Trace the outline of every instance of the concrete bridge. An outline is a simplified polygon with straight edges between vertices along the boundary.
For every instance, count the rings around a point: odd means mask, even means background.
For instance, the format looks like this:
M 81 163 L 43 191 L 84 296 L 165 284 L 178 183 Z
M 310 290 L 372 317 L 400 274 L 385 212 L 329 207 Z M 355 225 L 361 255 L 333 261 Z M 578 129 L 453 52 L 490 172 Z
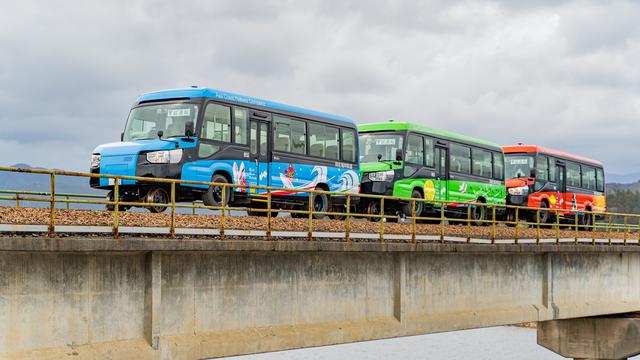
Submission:
M 225 356 L 536 321 L 542 321 L 538 342 L 566 356 L 610 358 L 603 344 L 614 344 L 619 359 L 640 349 L 629 334 L 635 321 L 590 317 L 640 311 L 640 246 L 573 244 L 495 244 L 339 242 L 327 238 L 317 241 L 291 241 L 285 238 L 267 241 L 239 237 L 178 239 L 130 237 L 118 240 L 96 236 L 48 238 L 46 236 L 0 236 L 0 357 L 11 359 L 35 358 L 50 359 L 71 355 L 75 358 L 193 359 Z M 571 354 L 570 342 L 598 341 L 591 353 Z M 603 321 L 607 319 L 609 331 L 585 332 Z M 583 325 L 569 319 L 581 318 Z

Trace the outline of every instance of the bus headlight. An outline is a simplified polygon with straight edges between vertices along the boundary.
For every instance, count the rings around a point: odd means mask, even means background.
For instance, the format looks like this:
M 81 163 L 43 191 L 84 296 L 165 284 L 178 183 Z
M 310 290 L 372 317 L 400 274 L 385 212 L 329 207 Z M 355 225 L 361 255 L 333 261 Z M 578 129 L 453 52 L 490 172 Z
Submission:
M 91 163 L 91 168 L 98 168 L 100 165 L 101 155 L 99 154 L 92 154 Z
M 511 195 L 527 195 L 527 194 L 529 190 L 528 186 L 521 186 L 519 187 L 509 188 L 507 192 Z
M 389 171 L 375 172 L 369 173 L 369 179 L 372 181 L 380 181 L 378 182 L 388 181 L 392 180 L 394 176 L 394 171 L 392 170 L 387 170 Z
M 146 154 L 147 161 L 151 163 L 160 164 L 167 164 L 169 163 L 174 164 L 179 163 L 182 157 L 182 149 L 175 149 L 177 150 L 160 151 L 150 152 Z

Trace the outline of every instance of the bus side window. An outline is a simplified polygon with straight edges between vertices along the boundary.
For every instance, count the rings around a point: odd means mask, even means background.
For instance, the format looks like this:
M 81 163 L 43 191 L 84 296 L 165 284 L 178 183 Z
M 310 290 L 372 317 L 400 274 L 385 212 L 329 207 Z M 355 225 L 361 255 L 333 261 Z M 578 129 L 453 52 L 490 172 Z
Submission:
M 282 151 L 300 154 L 307 154 L 306 137 L 306 126 L 305 122 L 282 117 L 278 116 L 274 116 L 274 149 L 278 151 Z
M 494 153 L 493 156 L 493 178 L 497 180 L 504 180 L 504 157 L 502 153 Z
M 546 156 L 538 156 L 537 160 L 536 169 L 536 180 L 541 182 L 542 183 L 549 181 L 549 172 L 548 157 Z
M 205 111 L 202 129 L 202 138 L 209 140 L 212 140 L 226 142 L 230 142 L 231 138 L 231 112 L 229 107 L 212 103 L 207 105 Z
M 596 191 L 600 192 L 604 192 L 604 174 L 603 169 L 599 168 L 597 168 L 596 171 Z
M 489 151 L 473 148 L 472 151 L 472 174 L 476 176 L 492 178 L 492 159 L 491 154 Z
M 581 180 L 580 165 L 577 164 L 572 162 L 567 162 L 566 166 L 567 176 L 567 185 L 573 187 L 581 187 Z
M 234 108 L 234 143 L 246 145 L 247 143 L 247 110 L 243 109 Z
M 585 189 L 591 190 L 595 190 L 596 188 L 596 177 L 595 168 L 591 166 L 582 165 L 582 187 Z
M 310 142 L 309 151 L 309 155 L 334 160 L 339 160 L 339 129 L 334 127 L 313 123 L 309 123 L 309 144 Z
M 434 167 L 434 140 L 431 138 L 426 137 L 425 136 L 424 141 L 425 164 L 425 165 L 429 167 Z
M 456 144 L 450 144 L 450 171 L 457 172 L 463 174 L 470 174 L 471 166 L 471 162 L 470 149 L 469 147 Z
M 424 161 L 424 143 L 421 137 L 413 134 L 408 135 L 406 151 L 405 160 L 406 162 L 416 164 L 423 165 Z
M 356 163 L 356 151 L 355 153 L 356 145 L 356 140 L 355 131 L 348 129 L 342 129 L 342 160 L 347 162 Z

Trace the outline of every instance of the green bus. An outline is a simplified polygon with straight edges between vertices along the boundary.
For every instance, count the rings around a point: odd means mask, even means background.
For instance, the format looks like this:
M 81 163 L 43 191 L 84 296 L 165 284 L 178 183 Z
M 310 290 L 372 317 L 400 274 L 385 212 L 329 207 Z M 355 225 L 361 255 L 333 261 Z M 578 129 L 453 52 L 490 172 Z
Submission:
M 359 125 L 361 185 L 361 193 L 424 199 L 424 202 L 417 202 L 415 210 L 417 216 L 432 217 L 441 210 L 439 201 L 451 202 L 445 208 L 448 218 L 466 218 L 469 205 L 475 225 L 481 225 L 483 220 L 488 219 L 488 210 L 486 206 L 476 206 L 475 203 L 498 204 L 506 204 L 506 190 L 504 176 L 504 158 L 502 148 L 495 143 L 415 124 L 391 120 L 387 122 Z M 411 202 L 405 201 L 386 201 L 384 212 L 388 215 L 396 215 L 400 218 L 412 215 Z M 381 213 L 380 200 L 366 197 L 361 197 L 357 212 L 373 215 Z M 370 220 L 380 220 L 372 216 Z

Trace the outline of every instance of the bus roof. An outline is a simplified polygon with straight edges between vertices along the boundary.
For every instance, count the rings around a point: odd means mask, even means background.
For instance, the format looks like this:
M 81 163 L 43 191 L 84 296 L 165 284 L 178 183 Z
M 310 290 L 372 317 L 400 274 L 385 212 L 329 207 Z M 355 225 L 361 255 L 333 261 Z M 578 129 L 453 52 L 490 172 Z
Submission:
M 181 89 L 175 89 L 163 90 L 146 93 L 138 97 L 137 102 L 155 101 L 167 99 L 188 98 L 207 98 L 218 99 L 244 105 L 254 105 L 262 107 L 310 116 L 329 119 L 340 122 L 343 122 L 355 125 L 355 122 L 351 119 L 344 117 L 321 112 L 283 104 L 237 94 L 227 92 L 210 88 L 183 88 Z
M 535 145 L 528 145 L 521 144 L 515 145 L 503 146 L 503 150 L 505 154 L 514 153 L 540 153 L 554 156 L 567 159 L 599 166 L 602 167 L 603 163 L 599 161 L 576 155 L 571 154 L 556 150 Z
M 498 150 L 501 150 L 500 144 L 475 138 L 447 131 L 410 123 L 406 122 L 397 122 L 393 120 L 390 120 L 386 122 L 370 123 L 358 125 L 358 131 L 361 132 L 388 131 L 414 131 L 426 133 L 434 136 L 452 140 L 480 145 Z

